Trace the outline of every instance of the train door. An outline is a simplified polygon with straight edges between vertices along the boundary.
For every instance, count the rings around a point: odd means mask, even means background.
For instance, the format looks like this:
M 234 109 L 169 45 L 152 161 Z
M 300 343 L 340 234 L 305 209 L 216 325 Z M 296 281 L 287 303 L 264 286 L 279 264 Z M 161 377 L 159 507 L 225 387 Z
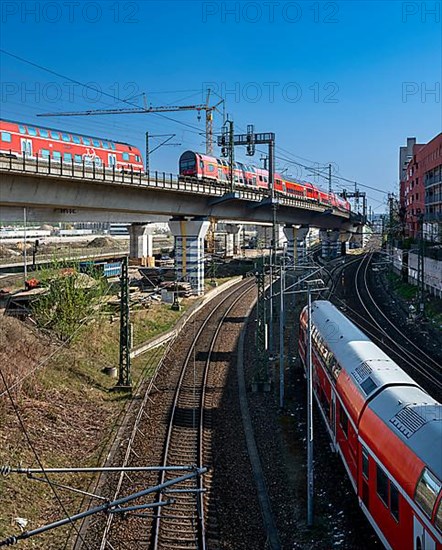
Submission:
M 413 519 L 414 543 L 413 550 L 435 550 L 436 546 L 435 542 L 418 519 L 415 516 Z
M 21 151 L 24 156 L 28 157 L 32 157 L 32 140 L 23 138 L 21 140 Z
M 117 158 L 115 154 L 108 154 L 108 167 L 112 168 L 113 167 L 115 166 L 116 168 L 116 164 Z

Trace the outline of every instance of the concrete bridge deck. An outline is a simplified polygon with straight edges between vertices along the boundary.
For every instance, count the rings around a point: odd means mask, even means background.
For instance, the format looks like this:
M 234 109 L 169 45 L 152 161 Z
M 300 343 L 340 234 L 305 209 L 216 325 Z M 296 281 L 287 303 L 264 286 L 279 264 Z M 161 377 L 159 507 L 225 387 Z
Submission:
M 106 218 L 113 221 L 148 221 L 153 216 L 227 219 L 240 222 L 268 223 L 272 221 L 272 204 L 267 191 L 239 185 L 232 194 L 223 184 L 203 182 L 192 179 L 180 180 L 175 176 L 163 173 L 123 172 L 102 167 L 86 167 L 81 164 L 51 163 L 37 159 L 0 157 L 0 202 L 2 210 L 1 219 L 6 220 L 18 208 L 29 207 L 31 215 L 29 219 L 47 221 L 89 221 Z M 277 194 L 277 222 L 289 225 L 298 224 L 309 225 L 321 228 L 348 229 L 358 221 L 349 213 L 300 197 L 294 198 Z

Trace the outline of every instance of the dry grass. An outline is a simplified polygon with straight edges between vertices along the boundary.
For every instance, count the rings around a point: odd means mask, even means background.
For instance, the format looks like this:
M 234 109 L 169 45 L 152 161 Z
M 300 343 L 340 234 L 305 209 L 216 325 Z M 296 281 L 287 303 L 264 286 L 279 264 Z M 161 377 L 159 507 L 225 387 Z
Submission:
M 54 356 L 23 383 L 18 384 L 11 394 L 32 445 L 44 466 L 94 466 L 102 464 L 126 400 L 121 394 L 108 391 L 116 382 L 102 373 L 103 366 L 118 365 L 119 341 L 119 323 L 101 317 L 82 330 L 74 343 L 59 350 Z M 28 522 L 26 529 L 32 529 L 65 516 L 64 511 L 48 486 L 28 479 L 24 476 L 11 475 L 0 479 L 0 539 L 21 532 L 16 518 L 25 518 Z M 49 339 L 16 319 L 0 316 L 0 367 L 8 385 L 15 384 L 44 361 L 60 344 Z M 5 395 L 0 398 L 0 465 L 8 464 L 12 466 L 37 467 L 38 462 L 26 438 L 10 399 Z M 144 341 L 170 328 L 182 313 L 172 312 L 168 306 L 158 304 L 147 311 L 136 312 L 132 317 L 138 341 Z M 26 550 L 33 548 L 56 550 L 62 549 L 70 528 L 62 528 L 19 543 L 20 547 Z M 158 351 L 150 353 L 133 361 L 132 372 L 134 383 L 152 370 L 159 359 Z M 80 510 L 83 497 L 57 489 L 57 493 L 69 515 Z M 92 481 L 90 477 L 57 476 L 55 481 L 87 489 Z M 0 394 L 5 390 L 0 378 Z

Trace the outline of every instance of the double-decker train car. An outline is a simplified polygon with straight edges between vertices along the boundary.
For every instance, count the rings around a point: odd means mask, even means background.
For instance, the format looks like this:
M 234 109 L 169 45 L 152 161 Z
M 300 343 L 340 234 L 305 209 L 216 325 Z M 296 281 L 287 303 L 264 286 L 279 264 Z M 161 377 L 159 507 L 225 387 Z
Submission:
M 341 457 L 362 509 L 386 548 L 394 550 L 442 550 L 442 405 L 437 402 L 334 306 L 329 301 L 315 301 L 312 305 L 312 380 L 315 396 L 334 447 Z M 306 367 L 308 343 L 308 311 L 306 307 L 301 314 L 299 348 L 301 359 Z
M 73 133 L 46 127 L 0 119 L 0 155 L 7 156 L 24 157 L 31 159 L 54 163 L 83 164 L 88 167 L 103 167 L 130 170 L 144 170 L 141 154 L 138 148 L 129 144 L 92 136 L 85 133 Z
M 181 177 L 188 177 L 227 184 L 230 180 L 230 168 L 227 160 L 189 151 L 187 151 L 181 155 L 179 162 L 179 173 Z M 277 193 L 292 197 L 301 198 L 314 202 L 327 205 L 344 210 L 350 211 L 350 203 L 309 183 L 296 181 L 290 178 L 285 178 L 275 171 L 274 178 L 274 188 Z M 267 170 L 244 164 L 240 162 L 235 162 L 233 172 L 234 186 L 242 186 L 253 189 L 267 189 L 269 185 L 269 174 Z

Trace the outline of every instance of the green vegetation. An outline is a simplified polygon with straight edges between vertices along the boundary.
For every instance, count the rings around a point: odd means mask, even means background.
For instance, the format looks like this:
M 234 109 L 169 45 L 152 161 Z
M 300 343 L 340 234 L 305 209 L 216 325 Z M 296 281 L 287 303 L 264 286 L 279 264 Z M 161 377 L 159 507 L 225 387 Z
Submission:
M 38 274 L 38 279 L 42 287 L 47 287 L 47 292 L 34 302 L 32 310 L 34 319 L 39 327 L 51 330 L 60 340 L 67 340 L 72 338 L 78 328 L 100 305 L 100 301 L 109 290 L 109 285 L 106 279 L 93 269 L 89 270 L 88 273 L 80 273 L 76 267 L 68 267 L 62 268 L 53 264 L 49 270 L 41 270 Z
M 418 290 L 416 286 L 402 281 L 402 280 L 399 276 L 393 273 L 388 273 L 388 279 L 389 279 L 393 289 L 400 296 L 408 301 L 412 301 L 416 298 Z

